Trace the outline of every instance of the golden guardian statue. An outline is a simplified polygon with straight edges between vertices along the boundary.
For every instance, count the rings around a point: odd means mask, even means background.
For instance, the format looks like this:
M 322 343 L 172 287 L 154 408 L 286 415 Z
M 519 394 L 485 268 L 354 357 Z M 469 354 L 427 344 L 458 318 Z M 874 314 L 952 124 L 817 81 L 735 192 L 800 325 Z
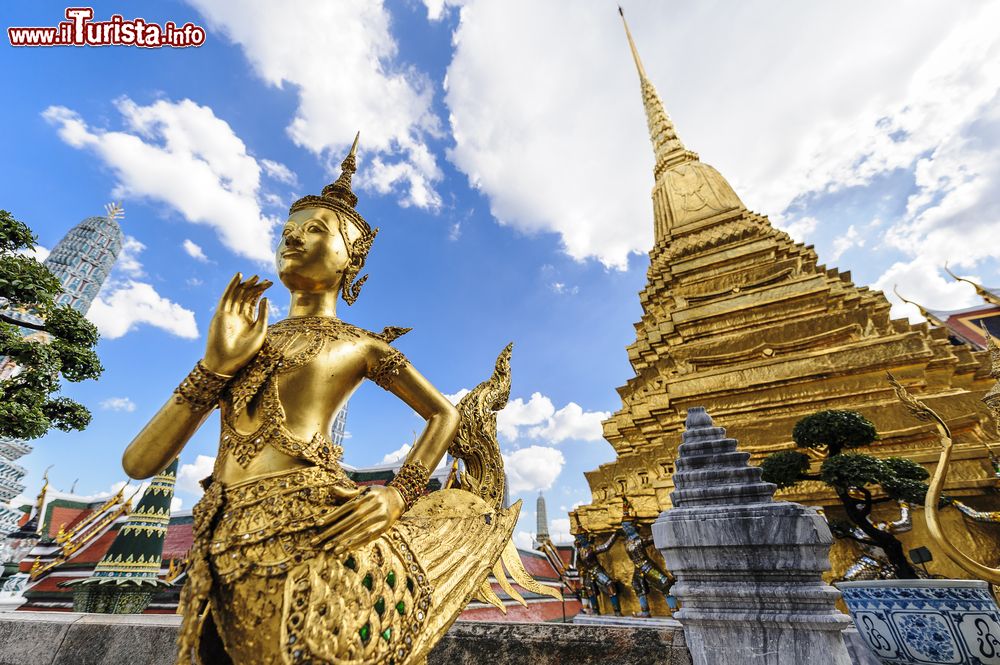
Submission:
M 223 294 L 209 328 L 205 356 L 124 452 L 123 467 L 134 478 L 150 477 L 169 464 L 216 406 L 221 409 L 221 435 L 214 470 L 194 511 L 194 540 L 181 605 L 184 616 L 177 663 L 215 665 L 221 652 L 235 665 L 338 664 L 419 664 L 473 597 L 503 609 L 487 578 L 490 573 L 516 599 L 502 566 L 523 588 L 558 597 L 558 592 L 533 580 L 524 570 L 511 539 L 520 504 L 505 509 L 503 464 L 496 439 L 496 412 L 505 406 L 510 390 L 509 346 L 501 353 L 492 376 L 454 407 L 391 343 L 408 329 L 390 327 L 377 334 L 348 324 L 337 317 L 338 296 L 352 305 L 368 275 L 358 278 L 376 233 L 356 210 L 350 181 L 356 168 L 357 137 L 336 182 L 293 203 L 276 251 L 277 275 L 292 294 L 288 317 L 268 327 L 267 281 L 235 275 Z M 327 438 L 334 416 L 366 378 L 393 393 L 427 422 L 395 479 L 387 486 L 357 487 L 339 466 L 343 450 Z M 424 495 L 428 477 L 448 451 L 465 465 L 446 489 Z

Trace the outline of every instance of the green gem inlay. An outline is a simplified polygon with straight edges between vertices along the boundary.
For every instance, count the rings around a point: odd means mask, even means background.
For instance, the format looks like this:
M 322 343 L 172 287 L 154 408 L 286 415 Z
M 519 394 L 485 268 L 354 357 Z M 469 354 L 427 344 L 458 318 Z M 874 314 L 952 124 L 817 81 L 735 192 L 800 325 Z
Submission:
M 380 597 L 374 605 L 375 610 L 380 617 L 384 614 L 385 608 L 385 601 L 384 597 Z
M 386 582 L 390 588 L 395 588 L 396 578 L 394 571 L 390 571 L 386 578 Z
M 356 560 L 352 554 L 344 563 L 345 567 L 356 571 L 357 567 Z
M 405 611 L 406 609 L 405 604 L 401 599 L 396 605 L 397 612 L 401 615 L 405 615 Z
M 414 590 L 414 586 L 412 578 L 408 577 L 407 578 L 407 589 L 411 594 Z
M 392 631 L 391 627 L 388 628 L 387 628 L 381 633 L 381 637 L 387 642 L 390 640 Z
M 371 629 L 370 624 L 366 623 L 359 631 L 359 635 L 363 643 L 367 643 L 371 636 Z
M 373 580 L 371 574 L 366 574 L 362 582 L 363 586 L 365 586 L 370 592 L 373 587 Z

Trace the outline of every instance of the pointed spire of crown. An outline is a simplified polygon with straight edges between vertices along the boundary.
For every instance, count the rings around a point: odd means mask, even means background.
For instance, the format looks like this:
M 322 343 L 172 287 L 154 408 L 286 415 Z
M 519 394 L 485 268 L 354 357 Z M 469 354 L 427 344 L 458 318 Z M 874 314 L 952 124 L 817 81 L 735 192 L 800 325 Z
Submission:
M 958 276 L 950 270 L 946 263 L 944 269 L 951 277 L 957 281 L 965 282 L 973 286 L 978 296 L 988 303 L 996 306 L 1000 306 L 1000 295 L 994 293 L 983 286 L 969 279 Z
M 673 122 L 664 107 L 653 84 L 648 79 L 621 7 L 619 5 L 619 10 L 633 57 L 640 79 L 644 107 L 647 115 L 647 122 L 655 155 L 654 178 L 657 178 L 669 167 L 680 163 L 699 160 L 697 153 L 687 150 L 677 135 Z
M 372 234 L 370 226 L 355 209 L 358 199 L 352 190 L 352 177 L 356 171 L 357 165 L 357 149 L 359 141 L 360 132 L 358 132 L 348 153 L 341 165 L 342 172 L 336 181 L 324 187 L 320 195 L 307 195 L 294 202 L 290 208 L 289 215 L 300 210 L 313 207 L 321 207 L 344 213 L 360 227 L 364 236 Z
M 356 135 L 350 150 L 341 165 L 342 171 L 338 179 L 333 183 L 323 188 L 321 197 L 339 199 L 354 209 L 358 201 L 358 197 L 353 193 L 351 187 L 352 176 L 356 171 L 356 156 L 360 133 L 360 130 Z

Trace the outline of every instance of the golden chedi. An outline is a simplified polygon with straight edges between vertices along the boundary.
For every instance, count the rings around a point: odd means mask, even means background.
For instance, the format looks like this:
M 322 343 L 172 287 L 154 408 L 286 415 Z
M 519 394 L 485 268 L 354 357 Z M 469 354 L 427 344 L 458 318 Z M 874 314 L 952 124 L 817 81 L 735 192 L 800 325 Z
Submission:
M 682 143 L 642 65 L 631 36 L 627 35 L 636 64 L 655 157 L 653 197 L 655 243 L 649 254 L 648 284 L 640 294 L 643 316 L 636 326 L 637 340 L 626 349 L 635 373 L 619 390 L 623 407 L 604 422 L 604 435 L 616 451 L 618 459 L 586 474 L 593 502 L 578 508 L 571 523 L 592 534 L 611 533 L 622 522 L 622 498 L 626 496 L 645 526 L 670 505 L 673 467 L 688 407 L 709 406 L 717 423 L 738 436 L 757 464 L 768 453 L 794 447 L 790 434 L 797 419 L 821 409 L 857 409 L 877 425 L 881 438 L 869 452 L 879 456 L 902 456 L 932 468 L 940 451 L 936 429 L 929 423 L 914 421 L 895 397 L 885 373 L 890 372 L 947 420 L 955 441 L 946 492 L 981 510 L 997 510 L 1000 500 L 986 445 L 997 441 L 997 431 L 979 400 L 991 384 L 987 354 L 950 344 L 946 329 L 890 318 L 890 305 L 882 293 L 855 285 L 848 274 L 820 264 L 814 248 L 796 242 L 745 206 L 726 180 Z M 1000 557 L 996 528 L 967 521 L 951 508 L 941 514 L 953 541 L 985 563 L 995 565 Z M 802 484 L 779 498 L 833 508 L 838 502 L 830 490 L 815 482 Z M 603 557 L 610 574 L 621 582 L 631 578 L 632 566 L 620 545 Z M 838 540 L 830 557 L 837 577 L 860 555 L 854 544 Z M 931 544 L 921 515 L 902 538 L 906 549 Z M 928 568 L 938 575 L 965 577 L 964 573 L 931 545 L 935 559 Z M 622 610 L 638 611 L 638 604 L 626 588 Z M 893 522 L 900 513 L 887 508 L 877 519 Z M 654 614 L 667 614 L 667 606 L 654 597 Z
M 222 412 L 218 455 L 204 495 L 194 509 L 194 542 L 181 604 L 183 615 L 178 664 L 288 665 L 295 663 L 419 665 L 472 597 L 503 607 L 486 578 L 491 572 L 504 589 L 510 588 L 501 561 L 520 585 L 532 591 L 559 595 L 528 577 L 510 539 L 520 507 L 503 507 L 503 466 L 496 438 L 496 411 L 506 405 L 510 387 L 510 346 L 501 353 L 493 374 L 460 402 L 457 409 L 390 344 L 408 329 L 388 328 L 376 335 L 337 318 L 337 298 L 354 303 L 367 276 L 357 279 L 376 233 L 355 209 L 357 198 L 351 190 L 357 138 L 337 180 L 316 196 L 307 196 L 293 204 L 276 251 L 277 274 L 292 295 L 287 319 L 268 326 L 267 281 L 236 275 L 224 292 L 209 328 L 205 356 L 124 453 L 123 466 L 132 478 L 150 477 L 169 464 L 217 406 Z M 358 488 L 339 465 L 343 451 L 326 437 L 336 413 L 366 378 L 392 393 L 425 419 L 426 425 L 391 485 Z M 429 473 L 448 451 L 465 463 L 465 472 L 454 478 L 455 487 L 424 495 Z

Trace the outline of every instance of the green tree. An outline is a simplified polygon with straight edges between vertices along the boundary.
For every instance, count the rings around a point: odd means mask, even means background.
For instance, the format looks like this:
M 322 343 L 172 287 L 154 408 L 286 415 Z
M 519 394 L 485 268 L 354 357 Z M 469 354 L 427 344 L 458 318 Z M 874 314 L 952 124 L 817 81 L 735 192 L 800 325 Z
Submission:
M 864 543 L 880 547 L 885 553 L 899 579 L 916 579 L 918 575 L 904 552 L 902 544 L 890 531 L 877 527 L 870 519 L 874 506 L 882 502 L 903 501 L 919 505 L 923 503 L 928 487 L 925 481 L 930 474 L 919 464 L 903 458 L 878 458 L 871 455 L 843 451 L 868 446 L 878 438 L 875 426 L 861 414 L 853 411 L 827 410 L 809 415 L 798 421 L 793 430 L 793 439 L 799 448 L 810 448 L 827 452 L 818 474 L 810 474 L 810 457 L 799 451 L 784 451 L 771 454 L 762 462 L 763 479 L 784 488 L 805 480 L 820 480 L 836 492 L 850 521 L 863 533 L 864 537 L 856 536 L 853 529 L 837 529 L 838 533 Z M 885 497 L 873 498 L 876 488 L 881 488 Z
M 85 429 L 92 416 L 84 406 L 58 394 L 61 378 L 74 382 L 98 378 L 103 369 L 94 350 L 98 337 L 97 329 L 76 310 L 66 305 L 58 305 L 53 301 L 61 292 L 60 280 L 40 263 L 22 252 L 33 250 L 37 239 L 28 226 L 17 220 L 7 210 L 0 210 L 0 357 L 8 357 L 21 369 L 17 374 L 0 382 L 0 437 L 19 439 L 34 439 L 42 436 L 52 428 L 68 431 Z M 24 323 L 11 317 L 11 312 L 19 310 L 33 312 L 43 323 Z M 24 337 L 19 326 L 47 333 L 43 336 Z

